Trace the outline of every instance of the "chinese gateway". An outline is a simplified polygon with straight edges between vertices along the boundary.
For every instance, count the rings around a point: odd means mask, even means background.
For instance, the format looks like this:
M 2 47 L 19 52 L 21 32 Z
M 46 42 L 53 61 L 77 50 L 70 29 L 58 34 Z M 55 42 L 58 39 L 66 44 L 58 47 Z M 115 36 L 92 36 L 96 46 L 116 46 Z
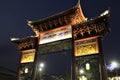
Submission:
M 37 21 L 28 21 L 27 25 L 28 24 L 36 34 L 36 36 L 30 36 L 23 38 L 12 38 L 11 41 L 15 43 L 21 54 L 20 62 L 18 73 L 18 80 L 68 80 L 107 80 L 107 78 L 104 59 L 104 55 L 102 49 L 102 40 L 109 32 L 109 25 L 108 27 L 109 21 L 109 10 L 107 10 L 99 16 L 93 19 L 91 19 L 87 20 L 84 15 L 81 8 L 80 4 L 78 2 L 78 4 L 71 8 L 67 10 L 54 15 Z M 40 66 L 41 62 L 45 63 Z

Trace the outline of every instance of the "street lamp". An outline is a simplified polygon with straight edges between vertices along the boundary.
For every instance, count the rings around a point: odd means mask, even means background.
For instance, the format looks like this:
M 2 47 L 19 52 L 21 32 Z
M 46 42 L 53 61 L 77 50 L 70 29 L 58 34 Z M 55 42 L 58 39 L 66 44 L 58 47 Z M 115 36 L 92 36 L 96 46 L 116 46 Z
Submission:
M 112 61 L 111 64 L 111 65 L 114 69 L 118 67 L 118 63 L 116 61 Z
M 42 80 L 43 72 L 43 70 L 45 65 L 42 61 L 38 66 L 39 74 L 39 79 Z
M 80 76 L 77 78 L 80 80 L 88 80 L 86 76 L 85 75 L 85 70 L 84 69 L 80 69 L 79 72 Z
M 44 63 L 40 63 L 39 66 L 40 68 L 44 68 Z
M 117 71 L 118 65 L 119 64 L 115 61 L 112 61 L 111 63 L 111 67 L 115 70 L 116 78 L 118 75 Z
M 38 67 L 40 72 L 44 70 L 43 69 L 45 65 L 43 62 L 41 63 L 40 63 Z
M 41 72 L 43 70 L 40 66 L 39 71 Z
M 80 74 L 84 74 L 84 70 L 82 69 L 80 69 L 79 72 Z

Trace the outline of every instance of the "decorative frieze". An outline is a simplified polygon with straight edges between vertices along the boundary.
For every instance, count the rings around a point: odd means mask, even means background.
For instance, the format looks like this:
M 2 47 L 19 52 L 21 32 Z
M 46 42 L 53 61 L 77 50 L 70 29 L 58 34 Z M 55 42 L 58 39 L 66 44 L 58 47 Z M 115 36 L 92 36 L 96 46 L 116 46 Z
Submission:
M 79 39 L 87 37 L 95 36 L 99 35 L 102 36 L 106 35 L 109 31 L 108 24 L 108 17 L 109 19 L 108 15 L 104 15 L 106 16 L 103 16 L 99 18 L 97 18 L 93 20 L 91 20 L 87 22 L 85 22 L 81 24 L 75 25 L 71 28 L 73 28 L 73 35 L 74 39 Z
M 12 42 L 16 43 L 17 48 L 20 50 L 34 49 L 36 48 L 38 39 L 39 38 L 35 37 L 30 36 L 30 37 L 23 38 L 19 39 L 21 38 L 17 39 L 14 38 L 14 39 L 15 40 L 11 39 Z
M 29 47 L 34 48 L 34 44 L 32 43 L 30 42 L 32 41 L 24 41 L 26 42 L 18 43 L 17 48 L 21 50 L 22 49 L 29 48 L 31 48 Z

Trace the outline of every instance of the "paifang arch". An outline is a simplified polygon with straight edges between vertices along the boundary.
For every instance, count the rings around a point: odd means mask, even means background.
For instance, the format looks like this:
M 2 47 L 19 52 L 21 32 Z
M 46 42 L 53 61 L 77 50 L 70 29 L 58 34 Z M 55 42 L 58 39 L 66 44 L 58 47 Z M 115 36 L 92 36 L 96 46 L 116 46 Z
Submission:
M 78 4 L 71 8 L 65 11 L 61 12 L 49 17 L 36 21 L 28 21 L 27 25 L 28 24 L 36 34 L 36 36 L 30 36 L 23 38 L 11 38 L 11 41 L 15 43 L 21 54 L 20 64 L 18 72 L 18 80 L 37 80 L 41 79 L 46 80 L 50 80 L 50 79 L 54 80 L 63 78 L 65 80 L 79 80 L 83 79 L 88 80 L 94 79 L 92 80 L 107 80 L 107 76 L 106 73 L 104 60 L 103 56 L 104 56 L 102 49 L 102 40 L 110 31 L 108 24 L 109 24 L 109 19 L 110 13 L 109 15 L 109 10 L 107 10 L 99 16 L 93 19 L 87 20 L 84 15 L 81 8 L 80 4 L 78 2 Z M 41 61 L 45 62 L 47 66 L 45 68 L 43 72 L 42 69 L 39 65 Z

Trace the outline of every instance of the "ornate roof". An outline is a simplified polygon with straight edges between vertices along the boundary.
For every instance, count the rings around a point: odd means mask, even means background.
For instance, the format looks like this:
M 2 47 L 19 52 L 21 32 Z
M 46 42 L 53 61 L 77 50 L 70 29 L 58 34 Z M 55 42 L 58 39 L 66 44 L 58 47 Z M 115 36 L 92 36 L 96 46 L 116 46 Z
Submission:
M 29 37 L 21 38 L 11 38 L 11 41 L 15 43 L 16 43 L 18 49 L 23 50 L 28 49 L 32 49 L 36 47 L 37 45 L 38 40 L 37 42 L 38 38 L 34 36 L 27 36 Z
M 83 14 L 80 4 L 77 4 L 77 5 L 67 10 L 54 15 L 46 18 L 35 21 L 28 21 L 28 24 L 33 30 L 36 34 L 36 36 L 37 37 L 33 36 L 22 38 L 12 38 L 11 41 L 15 43 L 17 43 L 18 48 L 23 49 L 27 48 L 27 46 L 28 44 L 30 48 L 34 43 L 34 40 L 39 40 L 35 38 L 40 38 L 38 37 L 40 33 L 41 32 L 49 30 L 60 27 L 66 25 L 72 25 L 73 31 L 74 36 L 73 34 L 73 36 L 75 40 L 84 38 L 88 37 L 97 36 L 105 36 L 108 32 L 109 34 L 110 29 L 108 25 L 109 23 L 109 18 L 110 14 L 109 10 L 107 10 L 99 16 L 93 19 L 87 20 L 86 19 Z M 29 43 L 33 42 L 32 43 L 32 44 Z
M 73 36 L 75 40 L 89 37 L 95 36 L 99 36 L 103 37 L 107 35 L 110 31 L 109 24 L 109 18 L 110 14 L 109 10 L 107 10 L 99 16 L 93 19 L 88 20 L 85 22 L 80 24 L 74 25 L 73 26 Z
M 45 31 L 59 27 L 65 25 L 69 24 L 72 25 L 78 24 L 86 21 L 86 19 L 83 14 L 80 4 L 78 2 L 78 4 L 71 8 L 67 10 L 51 16 L 46 18 L 35 21 L 28 21 L 28 25 L 32 28 L 34 32 L 38 33 L 44 31 Z

